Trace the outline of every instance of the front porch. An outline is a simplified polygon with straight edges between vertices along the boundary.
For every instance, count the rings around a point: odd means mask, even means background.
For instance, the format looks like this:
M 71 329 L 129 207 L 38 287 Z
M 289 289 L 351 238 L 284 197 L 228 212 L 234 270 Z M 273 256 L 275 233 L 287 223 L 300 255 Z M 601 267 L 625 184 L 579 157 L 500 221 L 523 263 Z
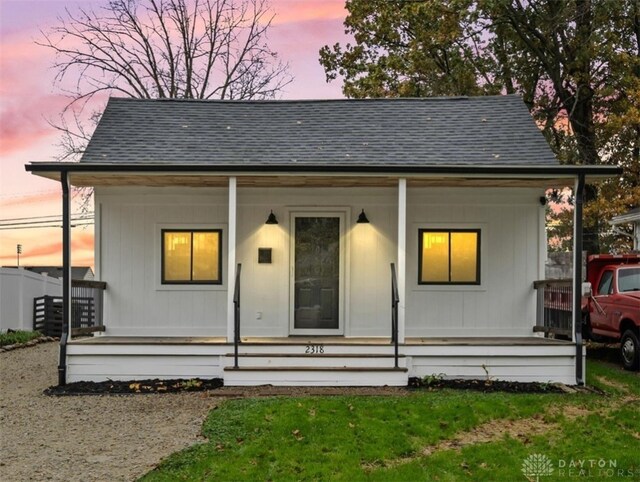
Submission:
M 399 346 L 397 359 L 392 339 L 383 337 L 243 337 L 239 345 L 237 368 L 234 359 L 234 344 L 221 337 L 147 337 L 99 336 L 94 338 L 76 339 L 67 344 L 67 378 L 69 382 L 84 380 L 98 381 L 161 378 L 222 378 L 227 386 L 255 385 L 344 386 L 394 385 L 406 386 L 410 377 L 441 376 L 448 378 L 464 378 L 575 384 L 575 343 L 540 337 L 407 338 Z

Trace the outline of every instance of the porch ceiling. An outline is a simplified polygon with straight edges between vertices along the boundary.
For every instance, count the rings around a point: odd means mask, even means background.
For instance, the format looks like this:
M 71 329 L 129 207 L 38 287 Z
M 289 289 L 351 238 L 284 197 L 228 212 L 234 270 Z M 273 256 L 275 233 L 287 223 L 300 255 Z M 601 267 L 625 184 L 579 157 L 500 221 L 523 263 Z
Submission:
M 247 188 L 292 187 L 397 187 L 398 177 L 406 177 L 408 187 L 507 187 L 560 188 L 573 184 L 573 176 L 543 177 L 514 176 L 510 177 L 500 176 L 420 175 L 395 176 L 365 175 L 356 176 L 342 175 L 305 175 L 284 174 L 280 175 L 237 175 L 237 186 Z M 70 173 L 70 181 L 72 185 L 80 187 L 95 186 L 131 186 L 164 187 L 176 186 L 189 187 L 227 187 L 229 175 L 193 174 L 117 173 L 99 173 Z M 60 172 L 37 172 L 39 176 L 60 181 Z

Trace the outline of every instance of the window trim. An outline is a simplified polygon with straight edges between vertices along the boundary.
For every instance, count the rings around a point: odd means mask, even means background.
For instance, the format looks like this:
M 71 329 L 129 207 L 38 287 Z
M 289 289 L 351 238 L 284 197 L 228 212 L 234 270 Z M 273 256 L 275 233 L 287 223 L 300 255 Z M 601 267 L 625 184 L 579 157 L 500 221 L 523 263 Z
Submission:
M 160 235 L 161 240 L 160 249 L 160 253 L 161 261 L 160 266 L 161 274 L 161 278 L 160 282 L 161 286 L 182 285 L 223 285 L 223 233 L 221 228 L 177 228 L 160 228 Z M 165 279 L 165 233 L 185 233 L 187 232 L 192 234 L 201 232 L 208 233 L 218 233 L 218 268 L 219 276 L 217 280 L 200 280 L 178 281 L 169 281 Z M 193 235 L 191 241 L 190 272 L 190 276 L 193 277 Z
M 481 228 L 418 228 L 418 264 L 417 277 L 419 286 L 482 286 L 481 261 L 482 250 L 481 235 Z M 449 280 L 451 276 L 451 233 L 477 233 L 476 256 L 476 280 L 472 282 L 446 281 L 422 281 L 422 275 L 423 253 L 423 234 L 430 232 L 445 232 L 449 234 L 448 264 L 449 264 Z

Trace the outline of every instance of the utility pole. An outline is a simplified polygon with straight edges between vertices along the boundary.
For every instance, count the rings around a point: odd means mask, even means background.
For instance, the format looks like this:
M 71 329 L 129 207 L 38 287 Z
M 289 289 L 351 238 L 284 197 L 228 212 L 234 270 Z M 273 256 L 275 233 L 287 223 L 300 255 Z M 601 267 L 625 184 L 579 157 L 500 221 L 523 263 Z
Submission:
M 22 244 L 17 244 L 17 266 L 19 269 L 20 265 L 20 254 L 22 254 Z

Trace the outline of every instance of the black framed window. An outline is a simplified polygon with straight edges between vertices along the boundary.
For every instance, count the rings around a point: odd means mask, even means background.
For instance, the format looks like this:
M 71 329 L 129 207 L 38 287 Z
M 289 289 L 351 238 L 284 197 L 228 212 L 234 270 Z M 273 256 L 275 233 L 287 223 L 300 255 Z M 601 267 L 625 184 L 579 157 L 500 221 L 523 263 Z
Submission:
M 161 233 L 162 241 L 162 284 L 222 284 L 222 229 L 198 229 L 194 230 L 172 229 L 162 229 Z
M 429 285 L 480 285 L 480 253 L 481 233 L 479 229 L 419 229 L 419 266 L 418 283 Z

